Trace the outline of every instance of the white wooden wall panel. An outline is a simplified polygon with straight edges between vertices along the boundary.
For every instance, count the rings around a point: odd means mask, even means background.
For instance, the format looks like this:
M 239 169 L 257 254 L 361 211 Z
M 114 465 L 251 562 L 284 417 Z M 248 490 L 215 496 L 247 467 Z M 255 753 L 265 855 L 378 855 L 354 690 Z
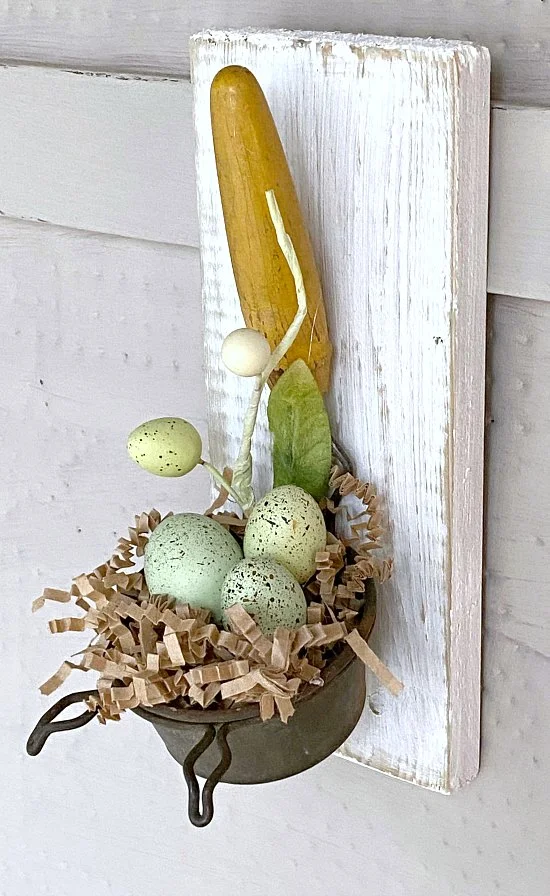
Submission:
M 201 511 L 209 493 L 209 478 L 199 470 L 184 479 L 166 480 L 149 477 L 126 457 L 126 435 L 139 423 L 154 416 L 175 415 L 192 418 L 205 434 L 206 424 L 201 317 L 199 311 L 200 281 L 198 252 L 191 249 L 92 235 L 40 225 L 0 221 L 0 253 L 1 257 L 0 380 L 5 385 L 0 403 L 1 457 L 14 478 L 2 500 L 2 523 L 9 522 L 20 563 L 9 568 L 14 576 L 25 574 L 25 530 L 32 516 L 32 540 L 39 554 L 54 532 L 64 531 L 62 545 L 45 578 L 61 581 L 101 560 L 103 552 L 110 548 L 115 528 L 126 526 L 133 513 L 160 503 L 159 510 L 183 509 L 188 502 Z M 19 596 L 15 582 L 9 581 L 8 590 L 16 594 L 23 620 L 28 608 L 29 582 Z M 49 649 L 48 638 L 32 654 L 36 682 L 43 672 L 38 654 Z M 21 426 L 30 437 L 23 456 L 21 452 Z M 40 588 L 40 574 L 30 584 L 31 591 Z M 19 649 L 14 642 L 7 649 Z
M 205 331 L 210 444 L 215 465 L 231 464 L 237 453 L 249 384 L 224 370 L 219 360 L 222 337 L 242 323 L 219 196 L 209 110 L 210 84 L 222 66 L 236 63 L 252 69 L 264 90 L 288 157 L 321 272 L 331 335 L 336 347 L 329 400 L 333 432 L 354 458 L 357 475 L 374 481 L 387 502 L 396 568 L 391 582 L 381 587 L 374 648 L 407 685 L 398 699 L 377 691 L 377 715 L 368 709 L 342 751 L 347 756 L 416 783 L 442 790 L 454 789 L 475 775 L 478 761 L 485 298 L 489 99 L 488 54 L 470 45 L 303 33 L 292 35 L 238 31 L 197 35 L 192 51 Z M 271 488 L 270 439 L 263 416 L 257 430 L 255 461 L 259 495 Z
M 550 109 L 495 107 L 492 114 L 490 200 L 490 265 L 489 288 L 491 292 L 547 300 L 550 296 Z M 514 226 L 510 227 L 505 223 L 512 221 Z
M 197 232 L 190 91 L 184 82 L 163 78 L 64 72 L 56 69 L 8 66 L 0 70 L 0 211 L 6 215 L 74 227 L 186 245 L 195 245 Z
M 323 0 L 308 0 L 304 4 L 291 0 L 211 0 L 207 4 L 196 0 L 48 0 L 0 0 L 0 57 L 106 69 L 189 74 L 188 40 L 191 34 L 204 28 L 247 27 L 327 30 L 471 40 L 489 47 L 492 58 L 493 96 L 498 99 L 537 104 L 550 103 L 550 10 L 546 0 L 498 0 L 439 2 L 430 0 L 351 0 L 335 5 Z
M 488 334 L 487 459 L 486 576 L 485 625 L 550 658 L 550 401 L 547 393 L 550 380 L 550 303 L 535 302 L 495 296 L 491 304 Z
M 9 66 L 0 70 L 0 215 L 46 221 L 60 225 L 198 247 L 191 88 L 186 80 L 110 75 L 95 76 L 40 67 Z M 550 110 L 495 107 L 492 112 L 491 184 L 489 240 L 488 291 L 545 300 L 550 294 L 550 141 Z

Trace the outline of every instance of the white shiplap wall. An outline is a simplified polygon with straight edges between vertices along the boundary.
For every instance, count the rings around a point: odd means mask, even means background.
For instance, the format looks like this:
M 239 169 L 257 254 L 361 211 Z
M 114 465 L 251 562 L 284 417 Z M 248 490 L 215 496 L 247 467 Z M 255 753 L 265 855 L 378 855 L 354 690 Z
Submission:
M 518 279 L 502 280 L 499 289 L 538 299 L 496 297 L 491 300 L 489 354 L 491 381 L 488 415 L 484 693 L 481 773 L 469 788 L 450 797 L 427 793 L 335 759 L 293 781 L 257 788 L 219 788 L 216 823 L 204 831 L 191 830 L 186 821 L 181 776 L 159 741 L 137 718 L 103 730 L 97 726 L 51 741 L 39 759 L 27 759 L 22 751 L 27 732 L 46 705 L 34 689 L 48 664 L 52 669 L 67 650 L 27 615 L 28 602 L 45 581 L 64 585 L 67 572 L 92 566 L 111 545 L 110 525 L 122 528 L 136 504 L 174 506 L 174 494 L 133 470 L 124 459 L 123 437 L 134 421 L 156 413 L 179 413 L 200 421 L 204 404 L 197 252 L 190 249 L 8 220 L 0 222 L 1 371 L 4 388 L 0 403 L 3 508 L 0 562 L 7 588 L 1 607 L 0 663 L 10 699 L 2 701 L 2 785 L 6 798 L 0 840 L 2 894 L 51 896 L 128 896 L 137 892 L 164 893 L 175 881 L 195 896 L 208 896 L 222 886 L 249 896 L 307 892 L 315 896 L 362 894 L 366 887 L 389 896 L 474 896 L 544 894 L 550 887 L 546 852 L 549 713 L 546 692 L 550 646 L 549 589 L 550 487 L 547 470 L 550 430 L 546 384 L 550 375 L 550 297 L 542 252 L 523 255 Z M 127 0 L 119 4 L 96 4 L 87 16 L 83 2 L 73 4 L 70 21 L 64 4 L 4 4 L 1 39 L 8 55 L 45 59 L 107 60 L 121 69 L 155 57 L 155 68 L 174 73 L 183 58 L 173 25 L 188 13 L 169 4 L 137 9 Z M 498 3 L 481 11 L 470 4 L 386 4 L 397 30 L 421 30 L 446 17 L 450 37 L 455 15 L 468 15 L 473 39 L 495 38 L 509 25 L 516 38 L 505 50 L 517 99 L 543 95 L 544 39 L 530 61 L 521 49 L 544 33 L 546 4 L 521 4 L 522 28 L 512 28 L 512 12 Z M 545 221 L 537 193 L 545 190 L 548 134 L 525 131 L 519 156 L 534 178 L 529 201 L 508 207 L 544 240 Z M 28 164 L 9 155 L 9 132 L 1 128 L 2 165 L 9 159 L 12 185 L 31 175 Z M 207 484 L 195 477 L 181 501 L 201 509 Z M 237 26 L 245 5 L 216 4 L 216 15 Z M 334 13 L 331 25 L 345 29 L 360 7 L 350 2 L 347 14 Z M 54 176 L 62 193 L 75 175 L 63 165 Z M 98 790 L 96 769 L 108 767 L 109 789 Z M 2 100 L 0 117 L 18 94 L 13 89 Z M 258 15 L 277 17 L 271 4 L 260 4 Z M 40 91 L 26 103 L 30 115 L 41 100 Z M 516 245 L 513 240 L 501 257 L 504 267 Z M 197 11 L 197 26 L 216 24 Z M 96 177 L 108 177 L 105 155 Z M 106 191 L 104 215 L 115 208 Z M 145 404 L 132 393 L 138 380 Z M 151 216 L 160 215 L 153 194 Z M 193 174 L 184 166 L 182 182 Z
M 197 247 L 199 240 L 196 206 L 191 87 L 188 79 L 103 74 L 26 66 L 0 67 L 0 213 L 11 217 L 38 220 L 70 227 Z M 488 291 L 546 300 L 550 293 L 550 119 L 550 110 L 493 104 L 491 122 L 491 194 L 489 232 Z
M 492 56 L 493 98 L 514 102 L 550 105 L 550 8 L 545 0 L 484 0 L 482 4 L 467 0 L 368 0 L 346 0 L 338 5 L 322 0 L 215 0 L 206 4 L 195 0 L 72 0 L 1 0 L 0 5 L 0 54 L 5 58 L 108 70 L 189 75 L 189 35 L 206 28 L 240 28 L 249 27 L 365 33 L 472 40 L 489 48 Z

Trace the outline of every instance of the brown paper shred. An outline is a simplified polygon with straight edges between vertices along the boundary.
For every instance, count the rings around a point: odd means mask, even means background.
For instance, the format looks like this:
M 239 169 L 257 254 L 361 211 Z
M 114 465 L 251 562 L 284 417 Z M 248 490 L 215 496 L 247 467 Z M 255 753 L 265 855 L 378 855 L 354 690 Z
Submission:
M 133 633 L 125 626 L 120 622 L 112 626 L 111 631 L 113 637 L 118 643 L 122 651 L 129 653 L 135 652 L 136 642 Z
M 361 660 L 374 674 L 378 679 L 387 689 L 391 693 L 396 696 L 402 691 L 404 686 L 389 670 L 381 661 L 372 650 L 356 629 L 353 629 L 346 637 L 345 639 L 352 649 Z
M 322 604 L 309 604 L 307 611 L 307 623 L 310 625 L 317 624 L 321 623 L 323 616 L 323 609 L 324 609 Z
M 200 687 L 193 685 L 189 688 L 188 695 L 192 701 L 196 702 L 203 708 L 207 708 L 214 700 L 220 691 L 220 684 L 217 682 L 210 684 L 203 690 Z
M 295 711 L 291 698 L 287 696 L 275 696 L 274 701 L 277 707 L 282 722 L 286 724 Z
M 217 510 L 223 507 L 229 496 L 229 492 L 226 488 L 219 486 L 217 495 L 213 502 L 210 506 L 204 513 L 205 516 L 211 516 Z M 230 486 L 232 482 L 233 472 L 229 467 L 224 467 L 223 472 L 223 478 Z
M 120 704 L 135 699 L 135 691 L 133 681 L 131 684 L 125 687 L 115 687 L 111 688 L 111 695 L 114 702 Z
M 235 697 L 253 689 L 258 682 L 258 670 L 256 669 L 243 676 L 222 684 L 221 691 L 222 698 L 226 699 L 231 697 Z
M 249 671 L 249 662 L 246 660 L 237 660 L 228 662 L 208 664 L 208 665 L 192 669 L 183 676 L 190 685 L 202 685 L 234 679 L 246 675 Z
M 148 695 L 147 690 L 147 684 L 145 680 L 140 678 L 133 678 L 133 684 L 135 695 L 138 699 L 141 705 L 148 705 L 149 703 Z
M 350 474 L 337 466 L 332 469 L 329 481 L 329 487 L 342 496 L 353 495 L 359 499 L 366 509 L 352 518 L 347 514 L 353 537 L 346 542 L 357 552 L 374 551 L 384 548 L 380 540 L 386 534 L 386 530 L 382 523 L 382 515 L 380 509 L 380 501 L 372 484 L 360 480 Z M 373 578 L 380 582 L 384 582 L 391 576 L 392 564 L 388 559 L 381 559 L 370 554 L 369 565 L 364 571 L 364 578 Z
M 325 625 L 320 623 L 308 626 L 312 639 L 309 646 L 312 647 L 326 646 L 346 637 L 347 633 L 347 629 L 343 623 L 335 622 Z
M 92 577 L 84 574 L 80 574 L 82 575 L 77 576 L 73 581 L 74 588 L 78 591 L 79 594 L 85 597 L 91 594 L 95 590 L 93 585 L 90 581 Z
M 290 652 L 294 634 L 292 630 L 283 628 L 277 628 L 273 635 L 273 642 L 271 651 L 270 668 L 277 672 L 285 672 L 288 668 L 290 660 Z
M 219 513 L 211 514 L 211 518 L 218 522 L 222 525 L 231 530 L 233 529 L 237 532 L 242 532 L 245 528 L 248 520 L 241 518 L 232 513 L 226 512 Z
M 172 631 L 169 631 L 164 634 L 163 641 L 166 647 L 171 662 L 176 666 L 185 664 L 185 660 L 182 652 L 177 633 Z
M 50 695 L 65 682 L 74 669 L 81 669 L 82 667 L 69 661 L 64 661 L 57 671 L 45 682 L 41 685 L 39 689 L 42 694 L 48 696 Z
M 310 664 L 306 658 L 303 658 L 293 667 L 295 671 L 303 681 L 323 685 L 323 680 L 320 676 L 320 669 Z
M 266 721 L 273 717 L 275 710 L 275 701 L 273 695 L 265 693 L 260 696 L 260 716 L 262 721 Z
M 228 619 L 231 629 L 235 634 L 242 635 L 253 647 L 255 652 L 262 660 L 266 661 L 271 654 L 272 646 L 272 642 L 264 635 L 259 627 L 240 604 L 236 604 L 225 611 Z
M 66 603 L 71 601 L 71 596 L 70 592 L 62 590 L 49 588 L 45 588 L 42 595 L 34 600 L 31 608 L 33 613 L 42 608 L 47 600 L 55 602 Z
M 67 617 L 63 618 L 50 620 L 48 624 L 51 633 L 63 633 L 68 631 L 79 632 L 84 631 L 86 627 L 86 617 Z
M 158 673 L 160 670 L 160 659 L 158 655 L 152 653 L 148 653 L 146 657 L 146 667 L 149 672 L 154 673 Z

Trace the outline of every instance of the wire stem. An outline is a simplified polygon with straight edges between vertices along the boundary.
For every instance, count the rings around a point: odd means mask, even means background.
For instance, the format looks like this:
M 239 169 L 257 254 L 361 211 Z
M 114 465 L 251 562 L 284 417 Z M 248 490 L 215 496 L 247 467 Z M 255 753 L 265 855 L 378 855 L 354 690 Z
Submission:
M 276 232 L 277 240 L 291 271 L 295 284 L 298 308 L 293 321 L 279 343 L 272 352 L 266 366 L 260 375 L 256 377 L 253 391 L 250 398 L 243 426 L 243 433 L 238 457 L 234 465 L 233 482 L 244 500 L 243 511 L 248 512 L 254 503 L 254 495 L 252 487 L 252 465 L 251 444 L 262 393 L 267 381 L 295 340 L 307 313 L 307 299 L 302 271 L 291 239 L 285 228 L 281 213 L 273 189 L 265 193 L 271 218 Z
M 228 493 L 245 513 L 244 503 L 245 503 L 239 494 L 228 481 L 224 478 L 223 474 L 208 462 L 202 459 L 198 462 L 208 471 L 212 478 L 221 488 L 225 489 Z

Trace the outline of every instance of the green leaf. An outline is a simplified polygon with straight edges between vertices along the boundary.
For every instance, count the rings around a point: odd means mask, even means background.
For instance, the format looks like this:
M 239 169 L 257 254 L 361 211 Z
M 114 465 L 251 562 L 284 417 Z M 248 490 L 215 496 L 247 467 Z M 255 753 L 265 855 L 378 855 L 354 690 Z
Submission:
M 287 484 L 298 485 L 317 499 L 326 496 L 331 465 L 332 447 L 330 424 L 321 393 L 314 377 L 303 360 L 296 360 L 279 379 L 272 389 L 268 404 L 268 415 L 269 425 L 274 437 L 273 454 L 274 487 Z

